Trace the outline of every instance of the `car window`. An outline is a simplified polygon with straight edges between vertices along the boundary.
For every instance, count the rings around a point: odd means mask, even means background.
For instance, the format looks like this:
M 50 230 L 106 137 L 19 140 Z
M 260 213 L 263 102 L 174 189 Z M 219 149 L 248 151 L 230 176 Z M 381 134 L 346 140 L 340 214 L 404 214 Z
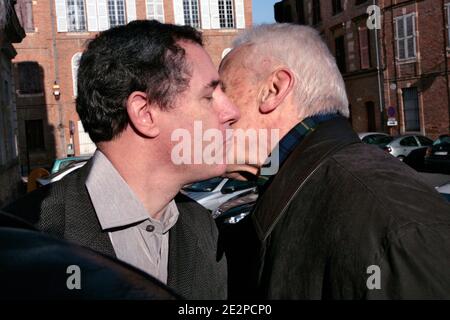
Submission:
M 73 163 L 77 162 L 74 160 L 68 160 L 70 161 L 65 161 L 61 162 L 58 170 L 59 171 L 67 167 Z
M 376 142 L 374 144 L 381 146 L 384 146 L 391 142 L 394 138 L 390 136 L 383 136 L 379 138 L 378 138 Z
M 235 191 L 237 191 L 251 188 L 256 186 L 256 182 L 254 181 L 242 181 L 230 179 L 230 180 L 227 181 L 222 188 L 221 192 L 222 191 L 226 189 L 232 189 Z
M 433 141 L 430 139 L 426 137 L 421 136 L 417 136 L 418 139 L 421 145 L 425 146 L 429 146 L 433 144 Z
M 413 136 L 408 136 L 410 137 L 406 137 L 400 140 L 400 145 L 403 146 L 414 147 L 419 145 Z
M 214 190 L 219 184 L 222 180 L 224 178 L 219 177 L 215 177 L 215 178 L 210 179 L 197 182 L 183 188 L 184 189 L 188 191 L 201 192 L 210 192 Z
M 385 137 L 385 135 L 375 134 L 371 135 L 369 135 L 363 138 L 362 141 L 368 144 L 376 144 L 378 140 L 384 137 Z
M 450 144 L 450 136 L 443 136 L 439 138 L 433 142 L 433 145 L 441 144 L 445 143 L 446 144 Z

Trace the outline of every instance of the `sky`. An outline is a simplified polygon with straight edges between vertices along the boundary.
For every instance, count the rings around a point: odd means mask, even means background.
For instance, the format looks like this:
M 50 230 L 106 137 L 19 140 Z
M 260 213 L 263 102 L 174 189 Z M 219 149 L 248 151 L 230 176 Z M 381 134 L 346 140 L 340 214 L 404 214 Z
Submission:
M 253 24 L 268 23 L 273 23 L 275 22 L 274 17 L 274 6 L 273 8 L 274 3 L 281 1 L 279 0 L 252 0 L 253 10 Z

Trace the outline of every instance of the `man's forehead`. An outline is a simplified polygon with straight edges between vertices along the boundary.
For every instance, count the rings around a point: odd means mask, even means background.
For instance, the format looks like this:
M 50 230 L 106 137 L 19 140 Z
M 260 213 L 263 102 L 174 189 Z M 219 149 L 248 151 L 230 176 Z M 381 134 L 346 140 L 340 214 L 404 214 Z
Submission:
M 250 55 L 253 56 L 255 55 L 251 54 L 254 45 L 251 44 L 245 44 L 232 49 L 224 58 L 221 63 L 218 70 L 223 71 L 231 67 L 237 67 L 250 68 L 249 64 L 250 62 L 248 58 Z

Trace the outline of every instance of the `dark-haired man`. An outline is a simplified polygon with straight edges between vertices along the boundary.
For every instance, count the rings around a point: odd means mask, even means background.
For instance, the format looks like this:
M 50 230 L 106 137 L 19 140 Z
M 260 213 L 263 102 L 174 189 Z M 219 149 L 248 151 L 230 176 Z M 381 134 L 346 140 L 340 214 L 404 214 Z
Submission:
M 223 133 L 230 124 L 239 118 L 239 111 L 222 92 L 217 71 L 202 45 L 201 35 L 194 28 L 163 24 L 153 21 L 136 21 L 101 33 L 88 44 L 80 62 L 78 77 L 77 111 L 85 129 L 98 148 L 92 159 L 79 171 L 48 187 L 40 189 L 5 209 L 20 215 L 44 231 L 91 248 L 107 255 L 116 257 L 154 276 L 188 299 L 226 299 L 226 265 L 224 257 L 217 257 L 217 229 L 208 212 L 188 198 L 178 194 L 182 185 L 220 175 L 225 171 L 225 163 L 206 164 L 202 161 L 191 164 L 174 161 L 172 135 L 177 130 L 193 133 L 196 120 L 200 122 L 204 130 L 213 129 Z

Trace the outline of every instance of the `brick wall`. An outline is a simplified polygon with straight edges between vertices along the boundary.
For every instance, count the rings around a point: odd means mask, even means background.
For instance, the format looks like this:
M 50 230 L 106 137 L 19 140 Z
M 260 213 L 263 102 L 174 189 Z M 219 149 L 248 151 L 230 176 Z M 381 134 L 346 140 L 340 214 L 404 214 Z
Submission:
M 30 158 L 31 166 L 49 166 L 54 159 L 65 156 L 70 137 L 69 126 L 69 120 L 77 123 L 78 117 L 75 109 L 73 88 L 71 60 L 74 54 L 81 52 L 86 41 L 94 36 L 92 32 L 60 33 L 56 32 L 56 21 L 52 31 L 52 15 L 55 11 L 54 0 L 34 0 L 32 6 L 35 32 L 29 33 L 24 41 L 16 46 L 18 54 L 14 62 L 29 61 L 37 61 L 42 68 L 44 85 L 44 93 L 40 95 L 18 96 L 19 144 L 22 165 L 26 165 L 26 158 Z M 230 47 L 232 39 L 237 35 L 238 30 L 204 30 L 205 47 L 211 56 L 214 63 L 218 66 L 224 49 Z M 46 150 L 42 152 L 27 154 L 24 124 L 26 120 L 39 118 L 44 119 L 44 126 Z M 168 0 L 164 4 L 165 22 L 174 23 L 173 2 Z M 244 0 L 246 27 L 251 26 L 252 22 L 252 0 Z M 136 0 L 136 11 L 138 19 L 146 19 L 146 5 L 144 0 Z M 61 95 L 58 101 L 54 98 L 52 87 L 55 80 L 59 82 Z M 78 130 L 75 130 L 74 138 L 76 155 L 79 153 Z M 55 32 L 55 42 L 51 35 Z

